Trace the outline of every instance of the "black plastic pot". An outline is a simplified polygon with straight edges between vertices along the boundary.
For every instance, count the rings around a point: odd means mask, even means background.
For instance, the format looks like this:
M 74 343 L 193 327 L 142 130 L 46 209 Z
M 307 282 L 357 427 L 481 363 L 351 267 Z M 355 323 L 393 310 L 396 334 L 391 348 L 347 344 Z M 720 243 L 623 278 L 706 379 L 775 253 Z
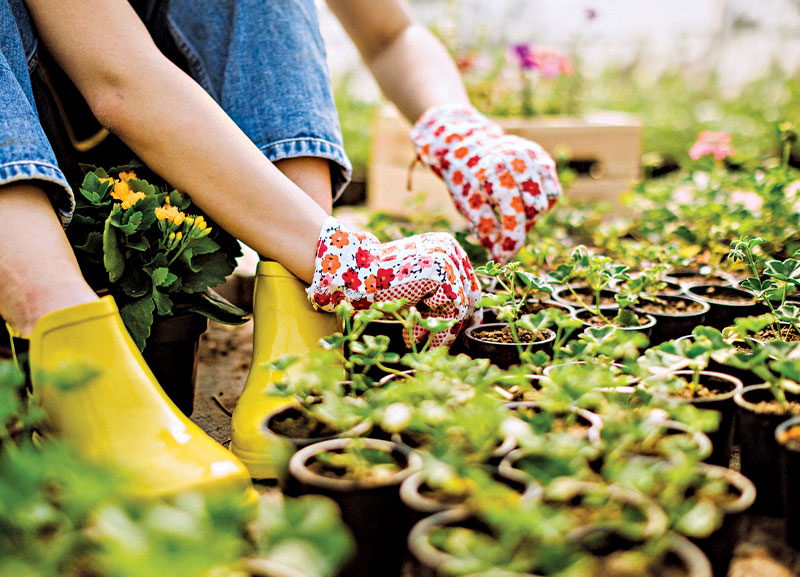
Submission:
M 197 380 L 198 350 L 200 337 L 208 329 L 208 319 L 195 313 L 185 312 L 169 317 L 156 317 L 151 328 L 151 333 L 143 354 L 144 359 L 159 383 L 169 397 L 184 414 L 188 416 L 192 414 Z
M 782 476 L 781 482 L 786 514 L 786 541 L 794 548 L 800 550 L 800 493 L 797 489 L 800 485 L 800 451 L 794 446 L 787 444 L 782 438 L 791 428 L 800 425 L 800 417 L 794 417 L 779 424 L 775 432 L 775 437 L 778 442 L 780 449 Z
M 330 440 L 310 445 L 295 453 L 289 464 L 289 472 L 305 493 L 322 494 L 334 500 L 340 507 L 343 519 L 352 531 L 356 546 L 356 553 L 349 563 L 339 572 L 338 577 L 373 577 L 377 575 L 389 577 L 400 577 L 404 558 L 406 537 L 409 529 L 406 510 L 399 496 L 399 487 L 403 480 L 421 468 L 422 462 L 419 456 L 405 448 L 389 441 L 373 439 L 357 439 L 366 448 L 383 450 L 391 454 L 403 468 L 378 482 L 365 483 L 357 479 L 325 477 L 314 472 L 307 467 L 321 453 L 342 451 L 357 440 L 348 438 Z
M 781 491 L 781 480 L 783 476 L 780 461 L 778 457 L 780 449 L 775 438 L 775 428 L 792 415 L 757 412 L 755 404 L 762 402 L 775 400 L 768 384 L 758 384 L 743 388 L 733 397 L 737 407 L 737 428 L 740 450 L 740 471 L 756 485 L 757 495 L 753 509 L 753 513 L 779 517 L 784 515 L 785 509 Z M 800 402 L 800 396 L 786 393 L 787 400 Z
M 732 286 L 735 282 L 734 278 L 728 274 L 718 273 L 701 274 L 698 269 L 687 268 L 685 269 L 673 269 L 667 273 L 667 278 L 675 281 L 685 288 L 696 285 L 707 285 Z
M 689 403 L 700 409 L 707 409 L 719 411 L 721 415 L 719 428 L 715 431 L 707 433 L 712 445 L 712 452 L 706 461 L 711 464 L 727 467 L 730 463 L 731 449 L 733 442 L 736 408 L 733 398 L 743 387 L 742 381 L 728 374 L 709 371 L 700 371 L 700 383 L 710 389 L 719 393 L 709 397 L 697 398 L 670 397 L 680 402 Z M 690 382 L 693 376 L 693 370 L 681 370 L 674 373 Z
M 400 498 L 410 511 L 412 525 L 428 515 L 451 509 L 464 509 L 468 508 L 460 498 L 456 497 L 447 500 L 437 499 L 430 496 L 426 472 L 422 470 L 415 473 L 406 478 L 400 486 Z M 541 489 L 531 482 L 523 473 L 512 469 L 501 471 L 496 467 L 489 467 L 487 473 L 491 475 L 494 480 L 507 486 L 518 493 L 521 499 L 536 499 Z
M 663 311 L 655 311 L 650 308 L 645 310 L 642 305 L 642 301 L 636 306 L 630 307 L 636 312 L 653 316 L 657 321 L 651 332 L 649 344 L 654 345 L 689 334 L 697 326 L 703 324 L 710 307 L 709 304 L 699 299 L 687 296 L 663 294 L 658 294 L 657 299 L 669 303 L 681 302 L 698 303 L 700 310 L 681 313 L 674 313 Z
M 657 322 L 653 316 L 648 314 L 643 315 L 639 314 L 647 319 L 642 325 L 629 327 L 616 327 L 620 330 L 629 331 L 636 331 L 640 332 L 649 338 Z M 576 310 L 575 318 L 581 321 L 586 327 L 597 326 L 587 321 L 596 313 L 586 309 Z M 602 311 L 605 316 L 612 319 L 617 315 L 618 309 L 612 308 L 603 308 Z
M 724 516 L 721 526 L 709 536 L 702 538 L 691 538 L 691 541 L 705 553 L 711 564 L 714 577 L 727 577 L 734 549 L 738 539 L 737 530 L 737 524 L 743 513 L 751 507 L 756 497 L 756 489 L 753 483 L 742 474 L 728 468 L 711 465 L 700 465 L 703 473 L 714 478 L 724 480 L 727 484 L 732 498 L 730 502 L 720 506 Z
M 297 449 L 319 442 L 335 438 L 352 437 L 360 437 L 368 434 L 372 428 L 373 424 L 368 420 L 357 424 L 344 431 L 332 434 L 313 437 L 293 437 L 287 436 L 279 432 L 275 427 L 276 421 L 287 418 L 302 419 L 306 418 L 303 412 L 295 405 L 288 405 L 279 409 L 268 415 L 264 422 L 265 434 L 277 436 L 287 440 Z
M 758 315 L 766 311 L 765 307 L 756 302 L 749 291 L 731 286 L 711 285 L 694 285 L 687 288 L 687 294 L 704 301 L 710 305 L 710 309 L 706 315 L 704 324 L 721 330 L 734 323 L 736 318 Z M 732 299 L 748 297 L 747 301 L 737 301 Z
M 465 332 L 468 353 L 474 358 L 488 358 L 500 368 L 507 368 L 520 362 L 519 351 L 515 343 L 501 343 L 488 341 L 477 338 L 475 334 L 487 330 L 502 330 L 507 323 L 495 323 L 493 324 L 483 324 L 468 328 Z M 556 335 L 549 329 L 543 329 L 546 339 L 523 345 L 524 349 L 534 352 L 541 350 L 551 355 Z

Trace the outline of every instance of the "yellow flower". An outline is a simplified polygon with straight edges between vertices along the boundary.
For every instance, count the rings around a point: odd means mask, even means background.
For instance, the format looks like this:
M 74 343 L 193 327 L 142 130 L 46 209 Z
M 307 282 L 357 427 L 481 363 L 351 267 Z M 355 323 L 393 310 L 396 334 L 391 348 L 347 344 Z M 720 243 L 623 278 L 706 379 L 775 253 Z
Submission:
M 177 231 L 179 232 L 175 233 L 175 239 L 178 241 L 182 240 L 183 234 L 181 231 Z
M 122 207 L 125 211 L 135 204 L 140 200 L 145 198 L 145 192 L 131 192 L 127 197 L 122 203 Z
M 119 179 L 122 181 L 126 182 L 129 180 L 134 179 L 138 179 L 137 175 L 132 171 L 123 171 L 119 173 Z
M 183 222 L 185 218 L 184 213 L 180 212 L 177 207 L 171 205 L 167 197 L 165 204 L 161 207 L 157 207 L 154 209 L 157 220 L 165 220 L 179 227 Z

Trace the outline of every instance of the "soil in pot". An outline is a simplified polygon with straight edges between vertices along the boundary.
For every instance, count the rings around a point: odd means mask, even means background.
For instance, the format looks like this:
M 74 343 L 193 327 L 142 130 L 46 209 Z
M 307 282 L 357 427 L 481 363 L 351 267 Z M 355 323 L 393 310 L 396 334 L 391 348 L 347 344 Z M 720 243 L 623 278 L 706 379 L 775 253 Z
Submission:
M 322 494 L 332 499 L 339 505 L 344 522 L 351 528 L 356 544 L 356 554 L 340 573 L 338 577 L 372 577 L 377 576 L 400 577 L 405 551 L 405 542 L 409 527 L 406 510 L 399 497 L 399 485 L 408 476 L 420 468 L 421 458 L 407 449 L 394 443 L 373 439 L 333 439 L 310 445 L 295 453 L 289 464 L 290 473 L 303 493 Z M 369 457 L 370 465 L 354 467 L 344 465 L 345 456 L 360 454 Z
M 584 285 L 573 285 L 571 291 L 569 287 L 557 287 L 553 294 L 553 299 L 561 303 L 574 307 L 595 306 L 595 291 L 588 286 Z M 610 306 L 614 307 L 618 305 L 615 298 L 616 292 L 609 289 L 602 289 L 600 292 L 600 306 Z
M 371 429 L 371 424 L 366 422 L 358 424 L 345 430 L 342 430 L 320 421 L 295 406 L 290 405 L 270 414 L 265 423 L 265 427 L 270 433 L 288 439 L 297 449 L 318 441 L 341 436 L 357 436 L 365 434 Z
M 711 371 L 701 371 L 698 387 L 694 391 L 688 386 L 676 391 L 670 392 L 669 396 L 690 403 L 698 408 L 715 410 L 719 411 L 721 416 L 719 428 L 707 434 L 712 443 L 712 452 L 706 462 L 727 467 L 730 463 L 731 449 L 733 442 L 736 407 L 733 398 L 737 392 L 743 388 L 742 382 L 738 379 L 724 373 L 715 373 Z M 687 382 L 691 383 L 693 376 L 693 372 L 689 370 L 676 371 L 676 375 L 683 377 Z
M 637 312 L 649 314 L 656 318 L 657 324 L 653 327 L 650 338 L 652 346 L 662 342 L 689 334 L 697 326 L 703 324 L 710 307 L 707 303 L 688 297 L 678 295 L 658 294 L 655 300 L 642 300 L 632 309 Z
M 800 550 L 800 494 L 797 489 L 800 484 L 800 417 L 795 417 L 780 424 L 776 430 L 776 438 L 781 448 L 782 478 L 782 493 L 786 508 L 786 540 L 794 548 Z
M 733 279 L 723 274 L 714 273 L 702 274 L 696 269 L 678 269 L 667 272 L 667 277 L 675 280 L 681 285 L 685 287 L 696 285 L 706 285 L 729 286 L 733 284 Z
M 796 342 L 800 341 L 800 334 L 794 328 L 794 327 L 788 324 L 781 323 L 777 330 L 771 326 L 766 327 L 757 333 L 756 333 L 755 338 L 760 341 L 765 342 L 779 340 L 790 342 Z
M 605 317 L 598 315 L 593 311 L 584 309 L 576 311 L 575 317 L 587 326 L 601 327 L 613 324 L 613 320 L 617 313 L 617 309 L 611 308 L 606 308 L 601 311 Z M 652 315 L 644 314 L 636 314 L 641 325 L 626 327 L 617 327 L 621 330 L 633 330 L 642 332 L 649 338 L 657 321 Z
M 694 285 L 687 288 L 689 294 L 708 303 L 710 307 L 705 319 L 704 324 L 721 330 L 732 324 L 736 318 L 756 315 L 766 312 L 766 308 L 755 301 L 752 294 L 745 290 L 731 286 L 711 285 Z
M 494 324 L 486 324 L 468 328 L 465 332 L 465 336 L 469 353 L 474 358 L 488 358 L 500 368 L 507 368 L 520 362 L 518 346 L 514 343 L 510 328 L 504 322 Z M 518 334 L 523 346 L 532 352 L 542 350 L 549 354 L 552 350 L 552 345 L 555 340 L 555 333 L 548 329 L 543 329 L 537 336 L 529 331 L 517 328 Z
M 746 386 L 733 397 L 737 407 L 737 429 L 740 448 L 740 471 L 756 485 L 757 495 L 753 512 L 760 514 L 774 516 L 783 516 L 785 509 L 781 491 L 782 468 L 778 458 L 779 450 L 775 436 L 775 431 L 778 425 L 789 417 L 800 415 L 800 396 L 786 393 L 787 405 L 777 403 L 767 384 Z

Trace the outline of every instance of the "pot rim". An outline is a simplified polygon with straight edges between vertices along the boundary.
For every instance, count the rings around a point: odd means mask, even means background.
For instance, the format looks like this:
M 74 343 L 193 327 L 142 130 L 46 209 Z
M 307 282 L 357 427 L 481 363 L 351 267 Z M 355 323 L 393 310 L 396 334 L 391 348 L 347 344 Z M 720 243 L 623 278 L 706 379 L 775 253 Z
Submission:
M 476 341 L 482 343 L 488 343 L 492 345 L 496 345 L 502 347 L 513 347 L 515 350 L 518 344 L 514 343 L 507 343 L 488 341 L 473 336 L 473 333 L 479 330 L 487 330 L 487 327 L 506 327 L 509 323 L 498 322 L 496 323 L 491 323 L 481 324 L 469 327 L 465 330 L 465 337 L 470 340 Z M 546 332 L 550 334 L 546 339 L 537 341 L 530 343 L 520 344 L 524 349 L 528 347 L 539 346 L 554 342 L 557 334 L 549 328 L 543 328 L 541 332 Z
M 262 557 L 247 558 L 244 562 L 246 571 L 253 577 L 306 577 L 305 573 L 281 563 Z
M 631 331 L 651 329 L 656 324 L 657 320 L 654 316 L 648 313 L 637 313 L 646 317 L 648 320 L 645 324 L 633 327 L 621 327 L 614 325 L 618 330 L 624 330 Z M 585 327 L 595 327 L 599 325 L 592 325 L 577 316 L 584 312 L 594 313 L 595 312 L 588 309 L 582 309 L 576 311 L 574 318 L 582 322 Z M 619 307 L 601 307 L 601 309 L 609 310 L 618 310 Z
M 306 463 L 309 459 L 318 454 L 327 451 L 342 449 L 353 443 L 357 439 L 349 437 L 331 439 L 311 444 L 297 451 L 291 458 L 289 462 L 289 472 L 299 481 L 305 484 L 342 492 L 360 489 L 371 489 L 388 486 L 399 485 L 407 476 L 422 468 L 422 460 L 421 456 L 407 447 L 394 442 L 379 439 L 363 438 L 357 440 L 369 448 L 386 450 L 390 452 L 396 450 L 402 453 L 406 459 L 406 466 L 387 477 L 384 482 L 377 484 L 363 484 L 355 479 L 338 479 L 320 476 L 307 469 Z
M 266 434 L 285 439 L 296 445 L 306 445 L 333 439 L 344 437 L 359 437 L 367 433 L 373 428 L 374 424 L 370 419 L 366 419 L 357 423 L 351 427 L 334 435 L 330 435 L 325 437 L 300 438 L 290 437 L 281 434 L 271 429 L 269 425 L 271 420 L 281 413 L 290 409 L 299 410 L 300 403 L 296 401 L 278 408 L 267 415 L 262 424 L 263 430 Z
M 795 426 L 800 425 L 800 415 L 794 416 L 785 420 L 778 425 L 775 430 L 775 438 L 779 445 L 785 450 L 795 452 L 800 452 L 800 451 L 791 448 L 785 443 L 780 441 L 779 437 L 782 432 L 787 429 Z
M 730 484 L 740 489 L 741 493 L 739 497 L 734 502 L 727 506 L 720 506 L 720 509 L 726 514 L 733 514 L 742 512 L 748 509 L 755 501 L 757 491 L 753 482 L 747 477 L 741 473 L 732 469 L 718 465 L 714 465 L 707 463 L 699 463 L 699 468 L 710 475 L 725 479 Z
M 590 443 L 598 446 L 601 442 L 601 433 L 603 425 L 602 417 L 598 414 L 586 409 L 570 406 L 568 411 L 582 417 L 588 421 L 591 425 L 587 431 L 587 437 Z M 541 408 L 543 404 L 538 401 L 512 401 L 503 403 L 503 407 L 508 410 L 524 408 Z M 523 450 L 523 448 L 508 452 L 508 455 L 519 450 Z
M 751 392 L 759 390 L 769 390 L 770 386 L 768 383 L 764 382 L 746 386 L 745 386 L 736 393 L 733 398 L 735 403 L 741 408 L 750 411 L 754 410 L 754 404 L 744 398 L 745 395 Z M 763 413 L 767 415 L 775 415 L 771 413 Z M 790 418 L 787 414 L 786 419 Z
M 695 302 L 702 304 L 702 310 L 694 312 L 681 313 L 667 312 L 660 312 L 656 313 L 646 312 L 636 305 L 631 305 L 631 309 L 638 313 L 641 313 L 661 316 L 669 318 L 677 317 L 686 318 L 702 316 L 708 313 L 711 307 L 709 303 L 697 297 L 684 294 L 671 294 L 659 293 L 655 296 Z
M 760 304 L 754 299 L 750 302 L 742 302 L 728 301 L 711 297 L 700 295 L 693 292 L 692 289 L 704 287 L 708 287 L 723 288 L 743 294 L 752 295 L 749 291 L 735 286 L 720 285 L 696 284 L 687 287 L 686 292 L 708 303 L 724 306 L 745 308 L 754 306 Z
M 684 403 L 699 404 L 729 399 L 733 399 L 737 392 L 744 388 L 742 381 L 738 378 L 729 374 L 716 371 L 702 370 L 700 372 L 701 376 L 709 376 L 732 383 L 734 386 L 730 391 L 709 397 L 694 399 L 687 399 L 667 394 L 654 393 L 657 395 L 670 398 Z M 695 372 L 690 369 L 681 369 L 673 372 L 676 375 L 691 375 Z M 646 391 L 648 387 L 643 387 Z
M 446 510 L 457 509 L 469 509 L 468 505 L 463 503 L 448 505 L 427 497 L 420 493 L 419 489 L 427 480 L 427 472 L 423 469 L 408 476 L 400 485 L 400 497 L 406 505 L 424 513 L 435 513 Z M 511 481 L 519 483 L 526 488 L 520 495 L 520 499 L 528 501 L 538 498 L 541 492 L 541 487 L 532 481 L 519 471 L 502 471 L 497 467 L 490 467 L 497 473 Z

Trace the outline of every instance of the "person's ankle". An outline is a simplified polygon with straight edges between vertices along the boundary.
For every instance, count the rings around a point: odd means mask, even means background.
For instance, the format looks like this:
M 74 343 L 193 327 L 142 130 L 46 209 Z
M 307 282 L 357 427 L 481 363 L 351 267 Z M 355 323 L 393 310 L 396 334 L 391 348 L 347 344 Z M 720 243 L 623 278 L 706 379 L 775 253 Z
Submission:
M 61 287 L 61 291 L 45 295 L 31 293 L 24 303 L 19 303 L 3 317 L 15 336 L 29 337 L 38 321 L 47 314 L 70 307 L 95 301 L 99 298 L 96 293 L 87 287 Z

